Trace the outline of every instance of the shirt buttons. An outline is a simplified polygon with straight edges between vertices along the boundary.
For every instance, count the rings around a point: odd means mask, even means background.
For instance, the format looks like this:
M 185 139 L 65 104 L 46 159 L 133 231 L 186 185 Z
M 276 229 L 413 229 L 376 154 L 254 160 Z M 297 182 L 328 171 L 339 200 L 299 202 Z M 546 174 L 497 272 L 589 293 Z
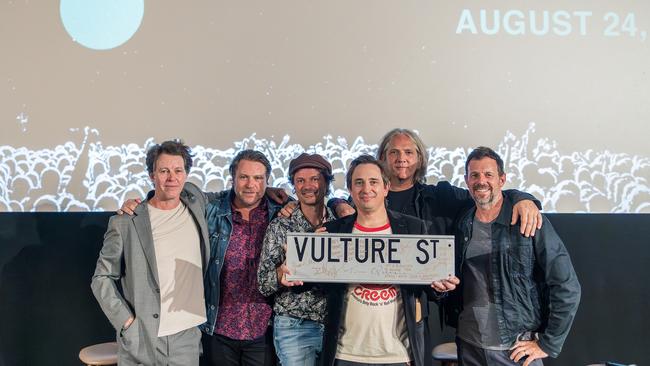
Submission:
M 153 318 L 157 319 L 159 316 L 156 312 L 154 315 L 153 313 Z

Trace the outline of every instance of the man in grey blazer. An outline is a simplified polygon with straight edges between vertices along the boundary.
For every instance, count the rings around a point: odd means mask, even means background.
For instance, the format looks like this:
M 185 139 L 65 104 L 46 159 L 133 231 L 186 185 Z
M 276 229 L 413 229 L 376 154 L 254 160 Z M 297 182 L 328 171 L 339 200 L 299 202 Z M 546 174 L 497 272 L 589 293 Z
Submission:
M 93 292 L 106 316 L 117 331 L 119 365 L 198 365 L 201 334 L 197 326 L 206 321 L 203 280 L 209 257 L 209 244 L 205 213 L 205 197 L 193 184 L 183 187 L 192 163 L 189 147 L 177 141 L 167 141 L 148 150 L 146 159 L 147 169 L 155 188 L 154 196 L 138 205 L 133 216 L 124 215 L 111 217 L 91 285 Z

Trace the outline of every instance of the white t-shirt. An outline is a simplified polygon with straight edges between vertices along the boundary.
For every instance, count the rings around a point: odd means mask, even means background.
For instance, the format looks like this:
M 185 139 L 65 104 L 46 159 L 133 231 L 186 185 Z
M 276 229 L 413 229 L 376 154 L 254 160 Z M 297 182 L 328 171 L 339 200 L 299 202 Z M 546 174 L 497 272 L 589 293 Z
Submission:
M 409 342 L 401 290 L 399 285 L 356 284 L 349 284 L 344 305 L 344 316 L 339 333 L 336 358 L 343 360 L 362 363 L 399 363 L 411 361 Z M 355 223 L 354 233 L 385 234 L 391 234 L 392 232 L 389 224 L 379 228 L 365 228 Z
M 161 307 L 158 333 L 159 337 L 170 335 L 204 323 L 206 319 L 204 296 L 201 253 L 199 232 L 191 214 L 185 205 L 181 202 L 176 208 L 169 210 L 161 210 L 148 204 L 160 287 Z

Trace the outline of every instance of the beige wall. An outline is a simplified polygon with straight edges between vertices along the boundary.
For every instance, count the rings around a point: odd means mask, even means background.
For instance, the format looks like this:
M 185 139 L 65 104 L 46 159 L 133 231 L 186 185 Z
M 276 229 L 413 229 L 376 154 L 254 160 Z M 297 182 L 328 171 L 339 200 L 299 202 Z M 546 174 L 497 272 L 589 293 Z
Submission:
M 650 40 L 641 41 L 640 31 L 650 28 L 650 3 L 643 1 L 608 2 L 574 1 L 525 2 L 521 1 L 261 1 L 146 1 L 143 23 L 133 37 L 122 46 L 106 51 L 91 50 L 73 42 L 61 24 L 58 1 L 13 0 L 0 3 L 0 119 L 3 125 L 0 146 L 51 149 L 70 140 L 78 146 L 83 142 L 83 126 L 98 130 L 88 140 L 108 146 L 181 136 L 190 144 L 225 150 L 252 134 L 279 142 L 284 135 L 291 135 L 291 142 L 309 146 L 323 141 L 323 135 L 343 136 L 351 142 L 359 135 L 368 143 L 375 143 L 384 132 L 393 127 L 417 128 L 427 145 L 451 149 L 483 145 L 498 146 L 512 134 L 532 152 L 540 138 L 547 148 L 565 157 L 577 152 L 589 159 L 590 149 L 601 156 L 607 151 L 647 162 L 649 155 Z M 572 30 L 568 36 L 509 35 L 504 30 L 493 36 L 455 32 L 463 9 L 469 9 L 478 25 L 479 9 L 537 11 L 591 11 L 584 37 L 580 34 L 578 17 L 571 18 Z M 609 10 L 623 15 L 634 11 L 638 31 L 636 36 L 607 37 L 602 34 L 608 23 L 602 19 Z M 634 172 L 647 187 L 650 173 L 646 170 Z M 532 134 L 528 142 L 521 140 L 527 131 Z M 17 116 L 22 115 L 28 122 L 21 124 Z

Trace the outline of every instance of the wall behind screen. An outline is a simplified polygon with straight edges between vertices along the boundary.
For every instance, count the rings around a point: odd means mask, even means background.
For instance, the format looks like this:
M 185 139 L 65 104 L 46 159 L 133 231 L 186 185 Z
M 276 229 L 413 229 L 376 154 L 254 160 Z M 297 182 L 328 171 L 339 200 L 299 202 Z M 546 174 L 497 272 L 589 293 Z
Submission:
M 195 148 L 197 162 L 190 179 L 208 191 L 227 188 L 229 159 L 239 150 L 246 147 L 264 150 L 275 165 L 271 184 L 285 187 L 287 162 L 304 150 L 323 153 L 333 161 L 338 173 L 335 194 L 344 195 L 342 175 L 349 160 L 361 152 L 374 152 L 380 136 L 393 127 L 415 128 L 429 146 L 429 181 L 448 180 L 462 185 L 463 161 L 470 148 L 480 145 L 496 147 L 506 160 L 510 186 L 534 193 L 550 212 L 650 212 L 650 122 L 649 43 L 646 30 L 650 28 L 650 4 L 644 1 L 605 2 L 577 1 L 550 1 L 539 3 L 516 1 L 399 1 L 246 2 L 196 1 L 189 4 L 167 1 L 115 1 L 109 10 L 99 1 L 10 1 L 0 4 L 0 44 L 4 51 L 0 63 L 0 181 L 0 211 L 79 211 L 116 209 L 126 197 L 141 196 L 151 187 L 143 166 L 144 152 L 152 143 L 179 136 Z

